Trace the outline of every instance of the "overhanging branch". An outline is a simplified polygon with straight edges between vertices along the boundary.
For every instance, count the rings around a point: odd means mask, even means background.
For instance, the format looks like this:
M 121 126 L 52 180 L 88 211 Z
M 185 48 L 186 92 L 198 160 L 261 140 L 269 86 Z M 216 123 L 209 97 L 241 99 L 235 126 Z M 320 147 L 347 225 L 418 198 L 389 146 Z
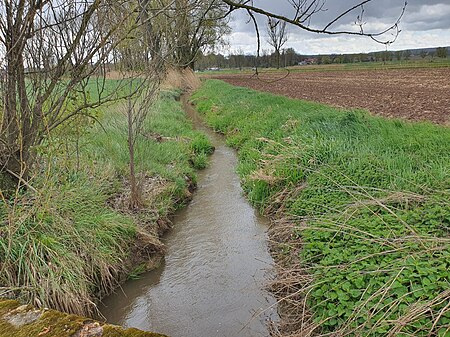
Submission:
M 296 15 L 292 18 L 269 11 L 259 7 L 255 6 L 249 1 L 238 2 L 231 0 L 221 0 L 225 3 L 229 5 L 231 10 L 244 9 L 250 12 L 262 15 L 286 22 L 303 30 L 314 33 L 332 35 L 352 35 L 369 37 L 378 43 L 389 44 L 395 41 L 399 33 L 400 33 L 399 24 L 405 12 L 407 4 L 407 1 L 404 2 L 401 12 L 399 16 L 394 23 L 384 30 L 377 32 L 366 32 L 363 27 L 364 23 L 360 22 L 356 24 L 359 25 L 359 31 L 343 30 L 333 30 L 332 26 L 341 20 L 346 15 L 359 9 L 363 9 L 365 5 L 376 0 L 364 0 L 341 13 L 331 20 L 322 28 L 315 28 L 310 26 L 303 20 L 298 20 L 299 17 L 302 17 L 297 8 Z M 383 41 L 381 36 L 385 36 L 388 32 L 393 32 L 393 38 Z M 318 2 L 317 0 L 313 0 L 312 3 Z

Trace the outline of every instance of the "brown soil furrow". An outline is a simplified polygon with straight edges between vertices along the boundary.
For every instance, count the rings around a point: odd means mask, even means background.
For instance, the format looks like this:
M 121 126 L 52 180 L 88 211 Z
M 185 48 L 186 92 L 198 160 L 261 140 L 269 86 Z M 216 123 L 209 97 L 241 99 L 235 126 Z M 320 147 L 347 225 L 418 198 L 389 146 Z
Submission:
M 416 121 L 428 120 L 439 124 L 450 125 L 450 68 L 437 68 L 435 69 L 416 69 L 335 71 L 293 72 L 286 78 L 271 82 L 285 75 L 273 73 L 260 75 L 259 79 L 247 74 L 219 74 L 215 77 L 234 85 L 247 87 L 258 90 L 287 96 L 292 98 L 309 100 L 346 108 L 361 108 L 366 109 L 373 113 L 387 117 L 400 118 Z

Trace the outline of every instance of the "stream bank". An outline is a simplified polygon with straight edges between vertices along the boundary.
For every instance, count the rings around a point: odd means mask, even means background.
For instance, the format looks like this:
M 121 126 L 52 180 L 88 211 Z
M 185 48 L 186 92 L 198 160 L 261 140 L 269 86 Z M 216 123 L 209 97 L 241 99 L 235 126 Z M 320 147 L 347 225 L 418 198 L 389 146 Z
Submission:
M 265 289 L 273 262 L 268 250 L 266 233 L 268 224 L 268 220 L 260 216 L 249 204 L 243 195 L 239 179 L 235 171 L 237 160 L 235 152 L 224 144 L 223 138 L 204 126 L 200 118 L 184 96 L 183 104 L 196 129 L 207 133 L 216 150 L 211 157 L 209 167 L 199 173 L 197 190 L 194 194 L 192 202 L 185 208 L 177 212 L 174 218 L 173 228 L 163 239 L 167 250 L 163 264 L 159 269 L 143 275 L 141 279 L 127 282 L 116 294 L 105 299 L 102 313 L 111 323 L 147 330 L 159 331 L 173 337 L 198 336 L 268 336 L 268 322 L 278 320 L 275 300 Z
M 96 303 L 130 275 L 135 275 L 153 266 L 164 251 L 158 235 L 170 225 L 169 219 L 175 210 L 183 206 L 191 195 L 189 188 L 195 185 L 196 169 L 202 164 L 211 148 L 205 136 L 193 130 L 177 99 L 178 91 L 168 90 L 161 93 L 143 124 L 143 129 L 136 142 L 136 170 L 142 191 L 142 209 L 129 209 L 129 187 L 127 183 L 129 156 L 127 146 L 127 120 L 118 105 L 109 106 L 98 114 L 102 124 L 88 124 L 78 138 L 70 133 L 65 140 L 70 151 L 75 137 L 79 146 L 79 160 L 50 146 L 41 156 L 35 168 L 37 174 L 33 179 L 33 190 L 23 190 L 4 200 L 0 190 L 0 298 L 16 299 L 39 308 L 49 308 L 84 316 L 92 316 L 96 311 Z M 58 148 L 67 148 L 61 144 Z
M 281 220 L 275 223 L 272 239 L 278 239 L 280 273 L 275 280 L 283 301 L 288 302 L 296 311 L 281 310 L 288 315 L 283 317 L 279 336 L 320 336 L 341 335 L 370 336 L 447 336 L 450 331 L 449 283 L 450 279 L 450 243 L 448 239 L 450 212 L 448 188 L 450 168 L 450 129 L 426 123 L 413 123 L 374 117 L 362 111 L 339 110 L 318 103 L 295 100 L 236 87 L 210 79 L 192 96 L 194 102 L 209 124 L 226 135 L 228 144 L 239 150 L 239 173 L 247 198 L 265 214 Z

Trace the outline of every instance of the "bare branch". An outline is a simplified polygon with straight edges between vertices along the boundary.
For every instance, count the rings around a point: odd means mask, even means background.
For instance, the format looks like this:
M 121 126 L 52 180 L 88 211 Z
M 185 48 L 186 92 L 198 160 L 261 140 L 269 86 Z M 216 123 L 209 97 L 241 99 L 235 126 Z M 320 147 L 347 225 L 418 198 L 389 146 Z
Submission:
M 324 10 L 324 2 L 317 0 L 312 0 L 310 4 L 306 1 L 299 0 L 295 1 L 291 0 L 290 2 L 293 7 L 295 13 L 293 18 L 271 12 L 259 7 L 255 6 L 249 1 L 242 1 L 238 2 L 231 0 L 221 0 L 230 6 L 233 10 L 242 9 L 288 23 L 306 31 L 322 34 L 333 35 L 351 35 L 366 36 L 371 38 L 380 43 L 389 44 L 395 41 L 400 31 L 398 28 L 400 21 L 404 14 L 407 5 L 407 1 L 405 1 L 398 19 L 394 23 L 384 30 L 377 32 L 365 32 L 361 24 L 359 31 L 345 30 L 333 30 L 331 26 L 340 21 L 345 16 L 361 8 L 366 4 L 376 0 L 368 0 L 362 1 L 339 14 L 322 28 L 317 28 L 309 26 L 309 19 L 315 14 Z M 393 32 L 393 37 L 384 41 L 380 38 L 389 32 Z

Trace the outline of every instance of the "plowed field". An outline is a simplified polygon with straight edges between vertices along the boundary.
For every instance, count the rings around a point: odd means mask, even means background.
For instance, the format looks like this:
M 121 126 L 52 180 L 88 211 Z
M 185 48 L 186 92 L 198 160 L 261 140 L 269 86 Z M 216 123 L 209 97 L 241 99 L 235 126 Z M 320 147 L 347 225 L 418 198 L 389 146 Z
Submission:
M 287 96 L 293 98 L 309 100 L 347 108 L 361 108 L 366 109 L 375 114 L 412 120 L 428 120 L 436 123 L 450 125 L 450 68 L 438 68 L 435 69 L 366 70 L 342 71 L 314 71 L 292 72 L 284 79 L 285 73 L 270 73 L 262 74 L 257 78 L 247 74 L 220 74 L 213 76 L 235 85 Z

